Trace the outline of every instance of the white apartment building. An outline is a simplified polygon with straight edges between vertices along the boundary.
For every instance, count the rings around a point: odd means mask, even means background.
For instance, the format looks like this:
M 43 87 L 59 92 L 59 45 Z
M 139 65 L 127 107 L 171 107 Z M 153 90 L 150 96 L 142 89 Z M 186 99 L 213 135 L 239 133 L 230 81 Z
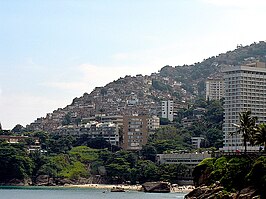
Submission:
M 104 122 L 90 121 L 90 122 L 84 125 L 77 126 L 75 125 L 62 126 L 54 130 L 54 133 L 61 135 L 71 135 L 76 136 L 87 135 L 89 139 L 95 138 L 99 138 L 99 137 L 103 138 L 108 142 L 113 145 L 119 145 L 119 131 L 118 124 L 117 124 L 110 122 Z
M 224 95 L 224 82 L 223 77 L 216 77 L 212 78 L 208 78 L 206 81 L 206 100 L 220 100 Z
M 149 132 L 153 132 L 160 127 L 160 118 L 156 116 L 152 116 L 148 118 L 148 130 Z
M 173 114 L 174 116 L 173 109 L 174 105 L 172 100 L 168 100 L 166 101 L 162 101 L 162 118 L 166 118 L 170 121 L 172 122 L 173 120 Z
M 224 123 L 223 127 L 224 135 L 224 142 L 223 151 L 244 151 L 244 148 L 242 135 L 235 134 L 231 135 L 229 134 L 238 130 L 235 124 L 239 124 L 239 113 L 241 113 L 250 110 L 253 116 L 258 116 L 258 122 L 266 122 L 266 70 L 265 63 L 258 62 L 256 63 L 243 66 L 227 66 L 222 68 L 222 72 L 224 73 L 225 95 L 224 96 Z M 248 145 L 247 150 L 251 151 L 258 150 L 259 147 L 253 146 Z

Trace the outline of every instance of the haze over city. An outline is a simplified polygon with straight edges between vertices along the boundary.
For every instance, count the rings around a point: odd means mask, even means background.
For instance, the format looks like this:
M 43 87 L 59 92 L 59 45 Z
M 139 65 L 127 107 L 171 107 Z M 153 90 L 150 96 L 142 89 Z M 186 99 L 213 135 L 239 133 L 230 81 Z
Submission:
M 238 44 L 248 45 L 254 42 L 265 40 L 266 30 L 264 25 L 266 2 L 262 0 L 249 1 L 245 0 L 177 0 L 139 0 L 135 1 L 125 0 L 118 0 L 106 1 L 102 0 L 86 1 L 77 0 L 59 1 L 10 1 L 0 1 L 0 43 L 0 121 L 4 129 L 9 129 L 18 124 L 25 125 L 53 110 L 71 103 L 72 99 L 80 96 L 85 92 L 89 93 L 97 86 L 102 86 L 125 75 L 150 74 L 159 70 L 166 65 L 175 65 L 191 64 L 227 51 L 235 49 Z

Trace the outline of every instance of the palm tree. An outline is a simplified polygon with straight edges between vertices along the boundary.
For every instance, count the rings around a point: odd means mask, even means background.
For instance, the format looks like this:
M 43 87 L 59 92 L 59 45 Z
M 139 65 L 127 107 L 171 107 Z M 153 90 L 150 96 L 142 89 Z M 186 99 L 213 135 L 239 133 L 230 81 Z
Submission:
M 231 134 L 237 133 L 242 135 L 245 149 L 244 151 L 245 155 L 247 151 L 247 142 L 252 140 L 252 136 L 255 130 L 256 123 L 257 119 L 257 117 L 252 117 L 251 115 L 251 111 L 245 111 L 247 112 L 239 113 L 239 117 L 240 125 L 234 125 L 238 127 L 238 130 Z
M 255 130 L 255 134 L 254 132 L 253 138 L 254 144 L 259 145 L 264 145 L 264 152 L 266 152 L 266 124 L 264 123 L 262 123 L 258 125 L 257 126 Z

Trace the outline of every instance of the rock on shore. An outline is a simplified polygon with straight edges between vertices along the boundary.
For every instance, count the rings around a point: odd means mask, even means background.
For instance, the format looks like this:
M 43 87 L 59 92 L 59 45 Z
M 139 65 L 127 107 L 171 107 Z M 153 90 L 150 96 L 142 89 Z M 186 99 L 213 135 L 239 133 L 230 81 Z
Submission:
M 142 185 L 142 190 L 145 192 L 150 192 L 165 193 L 169 193 L 171 191 L 171 187 L 170 183 L 166 182 L 147 182 L 143 184 Z
M 224 187 L 220 186 L 212 187 L 202 186 L 196 188 L 185 196 L 185 199 L 259 199 L 260 197 L 255 189 L 250 187 L 243 189 L 240 192 L 236 193 L 229 193 L 224 191 Z

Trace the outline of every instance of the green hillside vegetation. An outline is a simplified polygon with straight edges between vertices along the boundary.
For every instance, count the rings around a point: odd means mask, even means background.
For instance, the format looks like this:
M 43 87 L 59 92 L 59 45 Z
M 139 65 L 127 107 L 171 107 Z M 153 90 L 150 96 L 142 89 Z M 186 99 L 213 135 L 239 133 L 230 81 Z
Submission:
M 4 183 L 14 179 L 24 180 L 26 178 L 30 177 L 34 166 L 33 161 L 28 157 L 23 145 L 19 144 L 10 145 L 0 140 L 0 178 L 2 183 Z
M 178 116 L 173 123 L 166 125 L 162 125 L 150 138 L 148 144 L 149 146 L 153 146 L 157 153 L 164 153 L 183 150 L 190 151 L 194 149 L 191 146 L 191 137 L 195 136 L 196 137 L 200 136 L 204 138 L 204 142 L 202 144 L 202 148 L 210 148 L 217 149 L 222 146 L 222 142 L 223 136 L 222 130 L 223 114 L 222 101 L 207 101 L 199 99 L 188 109 L 179 111 Z M 191 126 L 187 127 L 182 126 L 181 119 L 185 117 L 194 117 L 195 111 L 198 108 L 204 108 L 205 112 L 201 113 L 202 117 L 194 122 Z
M 265 197 L 266 191 L 265 193 L 266 187 L 266 157 L 262 156 L 254 159 L 250 159 L 250 157 L 246 156 L 240 156 L 238 157 L 229 157 L 211 158 L 203 160 L 193 171 L 194 181 L 197 186 L 204 184 L 210 186 L 215 183 L 220 182 L 223 187 L 224 187 L 226 191 L 231 192 L 235 192 L 240 190 L 246 187 L 255 187 L 260 193 L 263 199 Z
M 52 179 L 66 179 L 74 181 L 83 178 L 92 178 L 99 175 L 103 181 L 107 183 L 120 183 L 129 181 L 130 183 L 143 182 L 150 180 L 166 180 L 175 183 L 186 169 L 183 165 L 156 165 L 156 154 L 161 153 L 168 153 L 184 151 L 191 151 L 196 150 L 191 147 L 191 136 L 202 136 L 205 138 L 204 147 L 217 147 L 221 146 L 222 136 L 221 130 L 222 112 L 222 101 L 211 101 L 197 100 L 193 106 L 186 110 L 182 110 L 178 113 L 180 118 L 193 116 L 195 108 L 200 107 L 206 109 L 200 121 L 195 123 L 189 127 L 183 127 L 181 123 L 181 119 L 177 118 L 172 124 L 164 125 L 155 132 L 149 139 L 147 144 L 142 150 L 137 153 L 127 152 L 122 150 L 116 146 L 112 146 L 102 138 L 90 139 L 86 135 L 78 136 L 61 136 L 56 134 L 43 132 L 23 132 L 23 134 L 29 136 L 24 143 L 16 144 L 9 144 L 3 141 L 0 143 L 0 154 L 2 158 L 0 160 L 1 169 L 0 180 L 3 183 L 11 181 L 13 179 L 31 179 L 34 184 L 38 181 L 38 176 L 47 175 Z M 32 137 L 38 137 L 40 141 L 42 150 L 46 151 L 45 153 L 37 152 L 29 154 L 26 152 L 28 147 L 33 141 Z M 4 134 L 12 135 L 12 132 L 1 132 Z M 6 175 L 12 171 L 13 175 Z M 18 135 L 16 131 L 13 135 Z M 7 158 L 5 154 L 9 154 Z M 14 167 L 10 167 L 11 163 Z
M 51 181 L 55 182 L 59 182 L 64 179 L 71 183 L 74 183 L 80 179 L 87 179 L 90 177 L 101 176 L 102 182 L 107 183 L 121 183 L 128 182 L 133 184 L 138 183 L 142 183 L 148 181 L 157 181 L 161 180 L 176 183 L 181 172 L 187 168 L 182 165 L 158 165 L 154 162 L 134 153 L 121 150 L 116 152 L 112 152 L 106 149 L 93 149 L 86 146 L 80 146 L 74 147 L 67 151 L 63 150 L 59 153 L 49 153 L 43 154 L 38 151 L 28 154 L 26 151 L 26 145 L 22 143 L 17 145 L 0 142 L 0 184 L 7 184 L 18 180 L 22 182 L 30 181 L 34 184 L 38 184 L 37 180 L 39 176 L 44 175 L 48 176 Z

